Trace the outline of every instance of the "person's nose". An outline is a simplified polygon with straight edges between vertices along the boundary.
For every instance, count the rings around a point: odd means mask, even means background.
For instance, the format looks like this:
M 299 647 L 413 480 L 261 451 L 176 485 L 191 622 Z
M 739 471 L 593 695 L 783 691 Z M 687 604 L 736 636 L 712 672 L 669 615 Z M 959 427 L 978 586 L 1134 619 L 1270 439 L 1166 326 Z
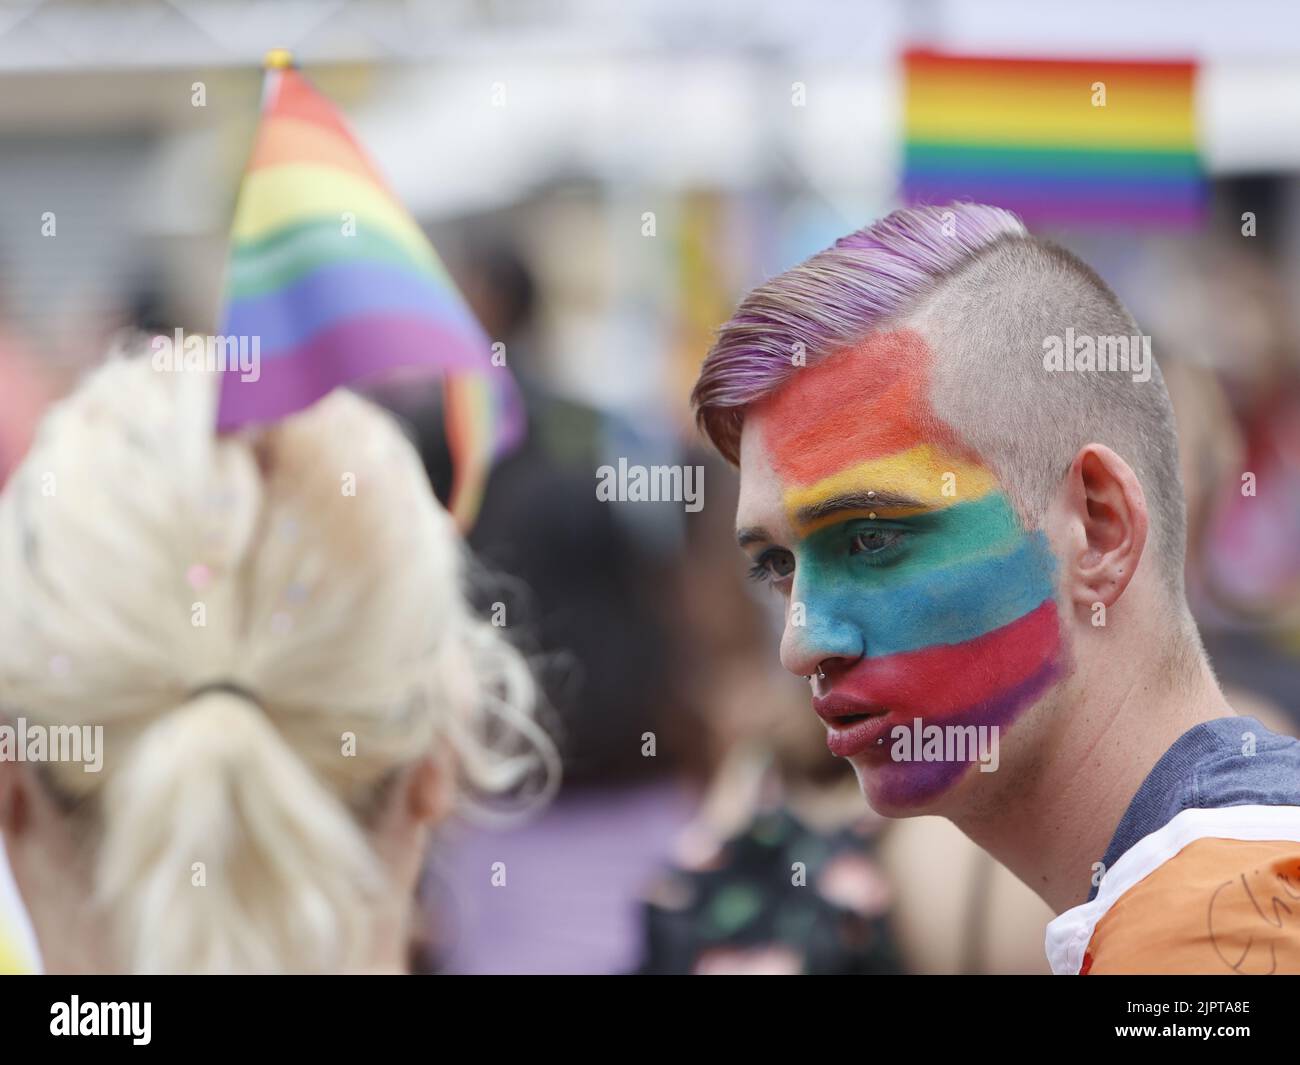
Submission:
M 819 677 L 823 680 L 829 680 L 861 658 L 865 652 L 864 636 L 856 625 L 830 604 L 821 602 L 815 595 L 802 600 L 792 596 L 786 611 L 786 621 L 781 644 L 780 658 L 784 668 L 800 677 Z

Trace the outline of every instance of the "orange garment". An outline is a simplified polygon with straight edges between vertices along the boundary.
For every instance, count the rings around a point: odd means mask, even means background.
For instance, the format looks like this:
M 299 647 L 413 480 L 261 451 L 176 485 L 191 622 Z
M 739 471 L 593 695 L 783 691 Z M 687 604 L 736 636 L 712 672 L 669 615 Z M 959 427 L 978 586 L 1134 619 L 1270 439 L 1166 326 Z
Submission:
M 1097 924 L 1086 951 L 1082 969 L 1092 974 L 1132 973 L 1197 974 L 1300 974 L 1300 843 L 1287 840 L 1249 841 L 1204 837 L 1193 842 L 1138 883 L 1113 904 Z
M 1059 974 L 1300 974 L 1300 805 L 1240 805 L 1216 808 L 1187 808 L 1126 851 L 1103 878 L 1096 897 L 1059 915 L 1047 926 L 1046 949 L 1053 971 Z

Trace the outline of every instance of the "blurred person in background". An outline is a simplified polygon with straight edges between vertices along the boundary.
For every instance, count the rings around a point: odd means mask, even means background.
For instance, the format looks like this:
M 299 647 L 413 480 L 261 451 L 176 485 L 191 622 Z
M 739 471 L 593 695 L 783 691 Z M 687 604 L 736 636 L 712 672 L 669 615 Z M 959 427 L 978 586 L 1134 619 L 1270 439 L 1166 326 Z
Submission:
M 1187 408 L 1185 431 L 1200 443 L 1194 452 L 1204 473 L 1189 488 L 1189 587 L 1212 659 L 1226 682 L 1272 708 L 1289 732 L 1300 736 L 1300 689 L 1295 680 L 1300 654 L 1300 347 L 1285 271 L 1262 247 L 1249 254 L 1238 246 L 1241 238 L 1221 232 L 1200 250 L 1168 271 L 1171 328 L 1197 368 L 1186 374 L 1189 386 L 1172 390 L 1174 402 Z
M 455 973 L 625 973 L 639 960 L 641 893 L 693 809 L 692 748 L 682 685 L 673 657 L 678 559 L 596 494 L 596 470 L 627 427 L 618 416 L 560 394 L 548 384 L 537 320 L 539 280 L 510 234 L 478 234 L 458 271 L 462 289 L 491 339 L 501 343 L 525 400 L 528 428 L 523 444 L 494 467 L 470 541 L 476 558 L 471 595 L 481 612 L 496 613 L 532 666 L 563 765 L 563 786 L 555 799 L 531 822 L 486 826 L 449 822 L 427 869 L 423 898 L 440 938 L 427 945 L 432 966 Z M 438 389 L 384 393 L 383 400 L 407 423 L 435 487 L 448 490 L 451 466 L 443 431 Z
M 1287 305 L 1287 271 L 1269 244 L 1243 240 L 1233 224 L 1232 192 L 1247 193 L 1230 184 L 1222 192 L 1228 224 L 1149 261 L 1149 307 L 1177 425 L 1181 466 L 1187 504 L 1187 595 L 1209 655 L 1231 704 L 1277 731 L 1300 735 L 1300 690 L 1295 681 L 1300 649 L 1300 585 L 1300 451 L 1288 443 L 1300 378 L 1300 347 L 1296 342 L 1296 324 Z
M 0 763 L 0 830 L 48 972 L 403 972 L 421 932 L 413 900 L 430 830 L 454 808 L 554 773 L 548 740 L 532 718 L 532 682 L 523 660 L 463 599 L 464 553 L 449 516 L 435 501 L 415 453 L 388 417 L 365 400 L 339 390 L 304 412 L 262 429 L 215 436 L 216 376 L 201 372 L 155 373 L 146 357 L 110 361 L 45 418 L 37 445 L 0 496 L 0 700 L 12 750 Z M 82 727 L 100 760 L 13 761 L 13 732 Z M 339 489 L 348 472 L 362 487 L 354 496 Z
M 770 632 L 735 564 L 729 531 L 735 491 L 715 457 L 691 456 L 706 463 L 705 481 L 711 485 L 709 505 L 692 517 L 677 583 L 681 611 L 673 658 L 685 682 L 697 757 L 693 767 L 701 795 L 689 822 L 674 836 L 670 862 L 645 887 L 643 958 L 638 971 L 649 974 L 855 974 L 900 972 L 902 964 L 889 919 L 894 890 L 874 854 L 881 819 L 863 811 L 852 774 L 828 754 L 820 731 L 779 676 L 773 676 L 764 637 Z
M 1248 654 L 1256 642 L 1224 636 L 1223 627 L 1229 620 L 1221 604 L 1214 603 L 1204 581 L 1212 522 L 1219 500 L 1240 496 L 1240 472 L 1246 468 L 1244 442 L 1226 396 L 1213 370 L 1175 357 L 1166 359 L 1165 377 L 1178 425 L 1179 449 L 1188 508 L 1188 551 L 1187 574 L 1189 597 L 1206 632 L 1206 644 L 1227 700 L 1239 712 L 1260 720 L 1273 731 L 1300 734 L 1300 707 L 1279 704 L 1274 693 L 1284 694 L 1290 690 L 1284 679 L 1279 689 L 1268 671 L 1258 668 L 1263 648 Z

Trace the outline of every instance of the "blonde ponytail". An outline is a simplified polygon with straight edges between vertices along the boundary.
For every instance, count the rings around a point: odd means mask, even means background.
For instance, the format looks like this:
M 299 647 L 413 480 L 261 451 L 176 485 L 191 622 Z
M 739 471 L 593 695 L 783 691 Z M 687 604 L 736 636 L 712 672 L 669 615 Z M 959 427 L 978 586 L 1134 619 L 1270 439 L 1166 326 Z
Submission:
M 368 939 L 367 916 L 380 892 L 379 871 L 365 839 L 349 812 L 321 785 L 252 703 L 226 692 L 209 692 L 147 726 L 108 785 L 98 872 L 99 901 L 110 916 L 120 955 L 134 973 L 329 972 L 356 968 Z

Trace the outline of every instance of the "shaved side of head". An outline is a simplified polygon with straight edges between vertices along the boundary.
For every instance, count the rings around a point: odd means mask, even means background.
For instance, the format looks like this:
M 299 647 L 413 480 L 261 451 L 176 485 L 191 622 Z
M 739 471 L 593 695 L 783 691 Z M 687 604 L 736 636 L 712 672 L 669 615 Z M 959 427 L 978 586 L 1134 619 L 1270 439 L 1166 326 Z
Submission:
M 1149 507 L 1153 544 L 1161 575 L 1176 600 L 1183 600 L 1186 513 L 1172 406 L 1158 365 L 1150 359 L 1148 380 L 1135 380 L 1135 373 L 1118 369 L 1047 369 L 1044 352 L 1073 338 L 1104 350 L 1114 338 L 1132 347 L 1142 343 L 1141 330 L 1133 317 L 1092 269 L 1066 250 L 1032 237 L 1010 237 L 994 242 L 934 285 L 902 323 L 923 335 L 936 355 L 930 400 L 937 416 L 949 425 L 1000 474 L 1028 523 L 1037 525 L 1080 448 L 1092 442 L 1105 444 L 1126 460 L 1137 475 Z

